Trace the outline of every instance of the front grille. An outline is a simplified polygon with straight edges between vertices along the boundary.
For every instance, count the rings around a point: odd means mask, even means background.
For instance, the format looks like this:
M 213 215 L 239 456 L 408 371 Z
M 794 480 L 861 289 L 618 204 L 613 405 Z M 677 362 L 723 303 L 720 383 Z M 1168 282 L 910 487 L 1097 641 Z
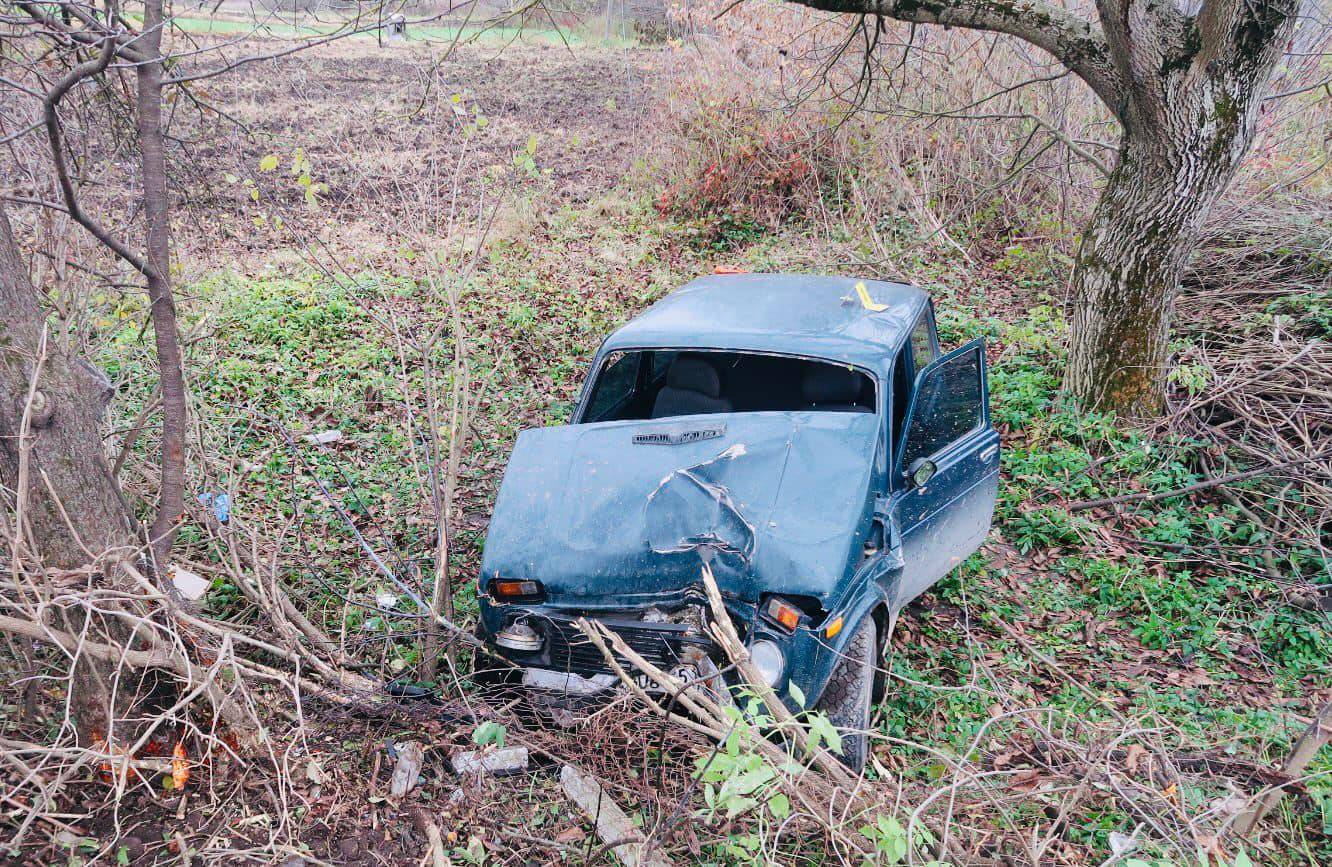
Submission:
M 696 628 L 684 624 L 668 623 L 645 623 L 641 621 L 598 618 L 600 622 L 616 634 L 633 650 L 655 666 L 667 671 L 685 660 L 685 650 L 691 646 L 702 649 L 705 654 L 712 648 L 712 641 L 699 633 Z M 599 648 L 580 631 L 572 619 L 557 617 L 529 618 L 529 625 L 545 635 L 544 662 L 552 670 L 585 674 L 607 672 L 611 670 Z M 626 658 L 618 658 L 619 662 L 629 671 L 633 667 Z

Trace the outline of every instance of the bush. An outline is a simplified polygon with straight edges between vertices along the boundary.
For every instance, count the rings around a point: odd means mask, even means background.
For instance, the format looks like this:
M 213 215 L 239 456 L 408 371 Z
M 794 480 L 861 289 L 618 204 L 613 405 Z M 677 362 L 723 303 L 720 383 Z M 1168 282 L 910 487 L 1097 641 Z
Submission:
M 656 200 L 658 212 L 682 217 L 735 222 L 753 222 L 774 226 L 821 203 L 836 184 L 839 138 L 832 120 L 816 112 L 781 113 L 764 110 L 752 96 L 736 93 L 724 95 L 693 93 L 702 86 L 701 80 L 684 83 L 682 113 L 677 117 L 679 148 L 670 158 L 667 181 Z

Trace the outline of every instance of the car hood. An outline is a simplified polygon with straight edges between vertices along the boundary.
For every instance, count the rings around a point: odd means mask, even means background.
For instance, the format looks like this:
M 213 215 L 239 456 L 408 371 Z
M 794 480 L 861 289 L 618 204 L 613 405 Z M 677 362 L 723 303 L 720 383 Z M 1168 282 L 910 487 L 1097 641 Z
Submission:
M 724 594 L 751 603 L 768 591 L 831 598 L 850 564 L 859 560 L 876 454 L 878 419 L 873 413 L 769 412 L 695 416 L 667 421 L 610 422 L 534 429 L 521 432 L 503 479 L 484 548 L 482 585 L 497 577 L 542 581 L 551 603 L 606 608 L 648 604 L 698 584 L 702 560 L 708 559 Z

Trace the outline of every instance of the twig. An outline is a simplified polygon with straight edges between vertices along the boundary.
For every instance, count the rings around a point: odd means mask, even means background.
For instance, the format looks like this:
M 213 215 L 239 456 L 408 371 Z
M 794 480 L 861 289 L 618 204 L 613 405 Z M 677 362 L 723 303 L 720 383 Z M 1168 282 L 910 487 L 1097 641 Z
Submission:
M 1332 449 L 1308 455 L 1280 463 L 1229 474 L 1219 477 L 1198 482 L 1170 491 L 1157 493 L 1141 492 L 1094 500 L 1076 501 L 1066 505 L 1068 511 L 1075 512 L 1132 502 L 1150 503 L 1187 495 L 1218 486 L 1246 480 L 1319 460 L 1332 454 Z

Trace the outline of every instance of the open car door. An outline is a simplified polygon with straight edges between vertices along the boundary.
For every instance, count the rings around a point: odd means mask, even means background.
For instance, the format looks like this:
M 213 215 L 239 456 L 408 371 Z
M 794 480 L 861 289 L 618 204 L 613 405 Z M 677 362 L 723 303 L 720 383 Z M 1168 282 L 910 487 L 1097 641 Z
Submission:
M 897 490 L 894 497 L 895 524 L 900 533 L 904 565 L 896 605 L 905 605 L 953 569 L 979 547 L 989 531 L 996 499 L 999 464 L 999 436 L 990 423 L 983 340 L 976 340 L 934 361 L 917 374 L 911 395 L 902 442 L 897 444 L 893 480 Z

